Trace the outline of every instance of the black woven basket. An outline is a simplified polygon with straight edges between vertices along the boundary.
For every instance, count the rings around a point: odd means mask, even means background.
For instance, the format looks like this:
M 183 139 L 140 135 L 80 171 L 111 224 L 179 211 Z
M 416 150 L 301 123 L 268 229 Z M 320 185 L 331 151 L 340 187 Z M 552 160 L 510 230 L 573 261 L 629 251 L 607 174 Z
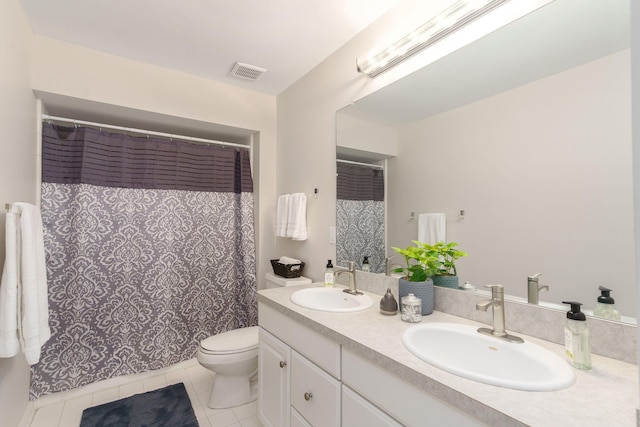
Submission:
M 288 278 L 296 278 L 300 277 L 305 264 L 304 262 L 297 264 L 280 264 L 277 259 L 275 260 L 270 260 L 275 274 L 281 277 Z

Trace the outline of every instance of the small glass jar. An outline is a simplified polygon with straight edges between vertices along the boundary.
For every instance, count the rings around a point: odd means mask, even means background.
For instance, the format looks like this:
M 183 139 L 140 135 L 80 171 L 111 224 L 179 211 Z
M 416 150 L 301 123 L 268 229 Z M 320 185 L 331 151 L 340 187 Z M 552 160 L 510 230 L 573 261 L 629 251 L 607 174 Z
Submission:
M 408 295 L 402 298 L 401 303 L 401 320 L 411 323 L 418 323 L 422 321 L 422 303 L 421 299 L 416 297 L 413 293 L 409 293 Z

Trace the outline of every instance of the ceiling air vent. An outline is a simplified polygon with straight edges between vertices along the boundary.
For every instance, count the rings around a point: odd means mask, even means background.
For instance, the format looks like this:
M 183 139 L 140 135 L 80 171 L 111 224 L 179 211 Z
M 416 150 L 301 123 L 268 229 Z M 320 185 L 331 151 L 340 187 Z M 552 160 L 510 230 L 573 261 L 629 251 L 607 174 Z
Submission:
M 244 79 L 251 80 L 257 80 L 267 69 L 243 63 L 236 62 L 232 69 L 230 73 L 233 76 Z

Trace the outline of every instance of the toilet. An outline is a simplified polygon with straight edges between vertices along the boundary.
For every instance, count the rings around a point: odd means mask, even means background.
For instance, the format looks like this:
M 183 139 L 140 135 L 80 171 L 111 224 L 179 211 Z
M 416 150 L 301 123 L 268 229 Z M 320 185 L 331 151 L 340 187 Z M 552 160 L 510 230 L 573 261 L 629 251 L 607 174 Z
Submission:
M 197 351 L 197 361 L 205 368 L 215 373 L 209 400 L 207 406 L 213 409 L 221 409 L 243 405 L 257 399 L 258 341 L 258 326 L 252 326 L 228 331 L 209 337 L 201 341 Z M 303 277 L 292 279 L 287 279 L 267 273 L 266 278 L 266 288 L 273 288 L 311 283 L 310 279 Z
M 200 343 L 197 353 L 197 360 L 201 365 L 215 374 L 208 404 L 209 408 L 220 409 L 243 405 L 257 399 L 256 387 L 258 360 L 258 326 L 253 326 L 228 331 L 209 337 Z

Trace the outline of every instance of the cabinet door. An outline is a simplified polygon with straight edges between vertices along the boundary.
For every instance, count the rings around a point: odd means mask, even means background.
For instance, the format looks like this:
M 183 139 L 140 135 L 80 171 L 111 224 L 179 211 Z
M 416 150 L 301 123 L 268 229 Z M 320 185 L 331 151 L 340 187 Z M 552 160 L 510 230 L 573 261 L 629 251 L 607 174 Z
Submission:
M 258 388 L 258 407 L 259 417 L 264 427 L 289 427 L 289 389 L 290 367 L 290 348 L 265 330 L 260 327 L 259 331 Z
M 304 418 L 310 424 L 315 427 L 333 427 L 340 426 L 340 382 L 294 350 L 291 350 L 291 404 Z
M 359 427 L 363 426 L 372 427 L 403 427 L 389 416 L 346 386 L 342 385 L 342 427 Z

